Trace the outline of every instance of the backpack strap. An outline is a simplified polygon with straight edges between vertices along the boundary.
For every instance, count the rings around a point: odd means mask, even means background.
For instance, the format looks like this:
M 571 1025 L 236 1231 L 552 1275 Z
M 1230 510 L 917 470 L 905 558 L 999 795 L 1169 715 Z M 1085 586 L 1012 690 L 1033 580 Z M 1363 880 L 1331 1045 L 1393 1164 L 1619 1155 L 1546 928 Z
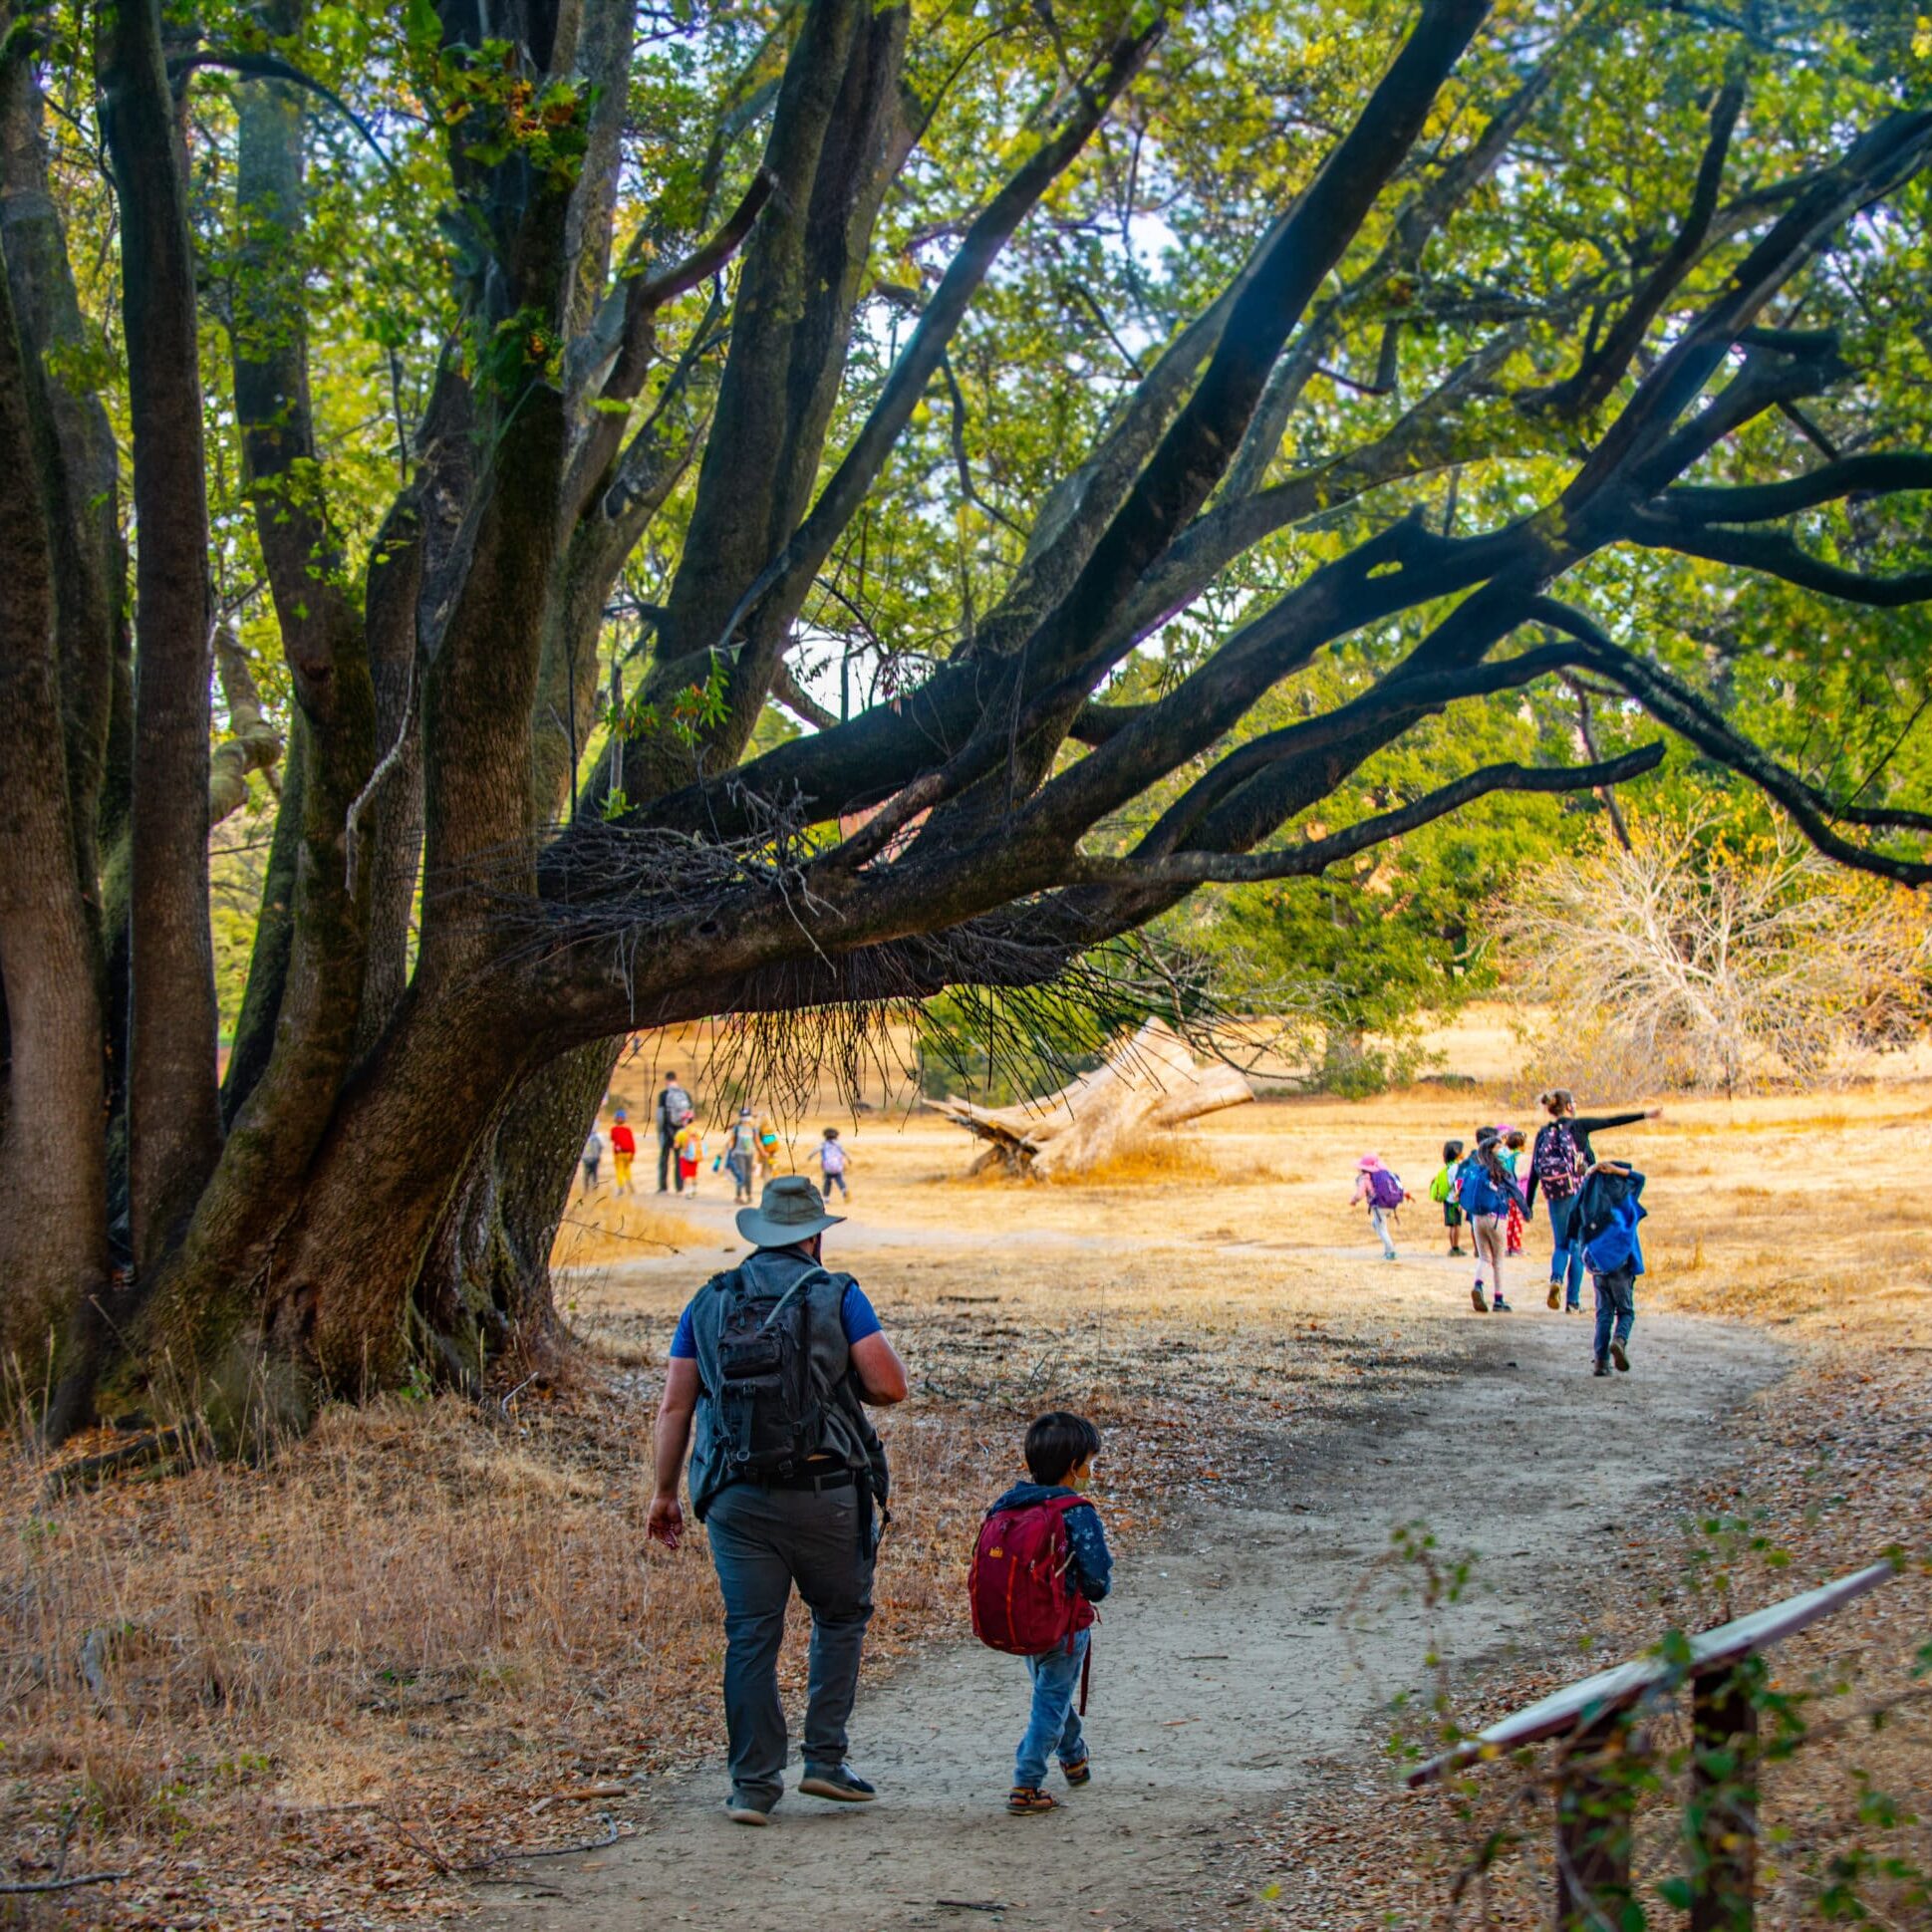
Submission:
M 793 1283 L 782 1293 L 760 1328 L 768 1327 L 791 1300 L 805 1285 L 816 1277 L 821 1276 L 828 1280 L 834 1279 L 830 1272 L 820 1264 L 816 1264 L 795 1279 Z

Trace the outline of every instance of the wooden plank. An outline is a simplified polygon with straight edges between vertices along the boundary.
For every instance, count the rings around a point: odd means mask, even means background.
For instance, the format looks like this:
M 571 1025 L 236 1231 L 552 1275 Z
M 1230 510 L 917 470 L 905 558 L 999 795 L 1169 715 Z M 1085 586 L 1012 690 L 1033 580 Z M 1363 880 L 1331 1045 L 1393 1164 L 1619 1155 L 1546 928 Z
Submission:
M 1594 1723 L 1606 1715 L 1634 1705 L 1656 1688 L 1674 1689 L 1685 1672 L 1661 1659 L 1638 1659 L 1571 1684 L 1498 1722 L 1410 1773 L 1406 1782 L 1412 1790 L 1446 1776 L 1467 1765 Z M 1803 1629 L 1888 1580 L 1895 1573 L 1889 1562 L 1878 1562 L 1822 1586 L 1715 1628 L 1691 1640 L 1691 1673 L 1738 1661 Z
M 1597 1932 L 1602 1926 L 1621 1924 L 1629 1895 L 1634 1786 L 1616 1775 L 1616 1761 L 1628 1728 L 1622 1713 L 1612 1712 L 1575 1736 L 1565 1754 L 1556 1800 L 1555 1925 L 1559 1932 Z
M 1693 1691 L 1694 1746 L 1689 1812 L 1691 1872 L 1690 1932 L 1750 1932 L 1755 1922 L 1755 1888 L 1758 1829 L 1758 1710 L 1741 1672 L 1733 1665 L 1696 1676 Z

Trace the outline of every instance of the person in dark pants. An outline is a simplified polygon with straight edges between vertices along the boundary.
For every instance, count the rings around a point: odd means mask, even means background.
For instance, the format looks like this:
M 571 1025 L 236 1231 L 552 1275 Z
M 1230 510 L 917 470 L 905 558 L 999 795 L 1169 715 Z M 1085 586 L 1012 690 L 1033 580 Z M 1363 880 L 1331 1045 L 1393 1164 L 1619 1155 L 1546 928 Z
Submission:
M 1550 1120 L 1536 1133 L 1523 1198 L 1531 1209 L 1539 1186 L 1548 1208 L 1552 1235 L 1552 1247 L 1547 1304 L 1553 1310 L 1561 1303 L 1569 1312 L 1579 1312 L 1584 1267 L 1581 1227 L 1575 1208 L 1583 1176 L 1596 1159 L 1590 1140 L 1594 1133 L 1662 1117 L 1660 1108 L 1578 1118 L 1572 1093 L 1558 1088 L 1538 1096 Z
M 656 1481 L 647 1534 L 676 1550 L 685 1526 L 677 1486 L 690 1448 L 692 1513 L 705 1524 L 725 1609 L 724 1699 L 731 1789 L 725 1809 L 733 1822 L 763 1826 L 783 1792 L 789 1739 L 776 1675 L 790 1592 L 795 1585 L 813 1616 L 800 1792 L 841 1802 L 869 1802 L 877 1792 L 846 1763 L 847 1730 L 872 1603 L 875 1496 L 883 1505 L 888 1479 L 883 1450 L 862 1405 L 893 1405 L 907 1396 L 906 1369 L 857 1281 L 821 1266 L 822 1234 L 844 1218 L 827 1215 L 819 1191 L 803 1176 L 786 1176 L 766 1184 L 759 1207 L 738 1212 L 738 1230 L 756 1250 L 740 1267 L 715 1277 L 686 1307 L 673 1340 L 655 1436 Z M 787 1337 L 808 1363 L 811 1401 L 795 1414 L 782 1393 L 790 1378 L 756 1373 L 765 1337 Z M 803 1459 L 769 1468 L 772 1441 L 801 1443 Z M 746 1460 L 763 1474 L 740 1474 Z
M 655 1114 L 659 1143 L 658 1194 L 670 1192 L 676 1162 L 676 1135 L 694 1112 L 690 1096 L 680 1084 L 676 1072 L 668 1072 L 656 1105 Z
M 1634 1280 L 1645 1271 L 1638 1224 L 1648 1215 L 1641 1202 L 1646 1177 L 1624 1166 L 1608 1162 L 1591 1166 L 1576 1199 L 1576 1214 L 1585 1259 L 1591 1271 L 1595 1293 L 1594 1374 L 1600 1377 L 1630 1369 L 1629 1346 L 1635 1318 Z

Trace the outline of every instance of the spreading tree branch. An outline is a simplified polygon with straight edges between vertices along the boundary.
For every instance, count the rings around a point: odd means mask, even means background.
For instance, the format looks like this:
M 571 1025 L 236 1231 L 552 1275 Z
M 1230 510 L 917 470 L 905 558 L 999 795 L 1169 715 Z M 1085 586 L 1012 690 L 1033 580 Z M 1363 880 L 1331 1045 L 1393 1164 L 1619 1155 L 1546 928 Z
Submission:
M 1065 122 L 1019 166 L 969 226 L 867 418 L 803 522 L 739 600 L 713 646 L 723 650 L 762 606 L 761 632 L 772 633 L 788 622 L 833 546 L 883 468 L 990 267 L 1020 223 L 1073 160 L 1142 66 L 1166 28 L 1166 15 L 1157 9 L 1150 20 L 1122 31 L 1110 48 L 1097 80 L 1082 90 Z M 756 683 L 769 680 L 770 643 L 746 655 L 737 675 Z
M 1189 850 L 1158 861 L 1084 859 L 1071 871 L 1069 883 L 1109 886 L 1167 887 L 1215 883 L 1254 883 L 1317 875 L 1329 866 L 1419 828 L 1479 798 L 1498 791 L 1545 793 L 1599 789 L 1643 775 L 1661 763 L 1665 748 L 1661 739 L 1604 762 L 1575 767 L 1531 767 L 1509 761 L 1484 767 L 1399 808 L 1370 817 L 1342 831 L 1287 850 L 1245 855 Z
M 1622 314 L 1571 377 L 1524 401 L 1525 407 L 1540 407 L 1562 420 L 1588 415 L 1611 394 L 1667 301 L 1700 257 L 1718 207 L 1724 170 L 1745 97 L 1743 81 L 1732 79 L 1720 89 L 1712 108 L 1709 134 L 1697 173 L 1690 206 L 1675 237 Z
M 1137 861 L 1154 861 L 1180 848 L 1210 812 L 1258 773 L 1286 764 L 1296 764 L 1359 738 L 1368 727 L 1389 735 L 1457 701 L 1520 688 L 1549 672 L 1560 672 L 1575 661 L 1575 649 L 1566 645 L 1546 645 L 1512 657 L 1467 668 L 1418 675 L 1405 664 L 1356 697 L 1326 713 L 1255 736 L 1221 758 L 1162 813 L 1134 851 Z M 1506 616 L 1497 622 L 1499 639 L 1511 626 Z
M 1721 295 L 1661 358 L 1596 446 L 1564 494 L 1563 504 L 1573 515 L 1594 506 L 1613 478 L 1640 485 L 1648 480 L 1642 458 L 1663 453 L 1657 447 L 1756 321 L 1768 301 L 1852 213 L 1896 187 L 1923 166 L 1932 141 L 1932 110 L 1895 112 L 1850 144 L 1834 164 L 1821 169 L 1731 274 Z M 1679 472 L 1675 469 L 1653 479 L 1658 488 Z
M 1789 535 L 1742 530 L 1639 510 L 1630 517 L 1627 535 L 1641 546 L 1661 548 L 1766 574 L 1835 599 L 1876 608 L 1898 608 L 1932 599 L 1932 569 L 1877 577 L 1813 559 Z
M 258 770 L 270 773 L 283 754 L 282 733 L 266 713 L 241 644 L 226 625 L 217 632 L 214 648 L 217 672 L 228 715 L 230 736 L 211 753 L 209 804 L 210 830 L 246 803 L 249 775 Z
M 1058 743 L 1089 692 L 1129 648 L 1115 622 L 1140 579 L 1202 505 L 1226 471 L 1283 342 L 1419 136 L 1438 93 L 1488 10 L 1488 0 L 1432 0 L 1349 131 L 1331 151 L 1244 286 L 1207 369 L 1064 596 L 1031 635 L 977 728 L 983 742 L 1005 745 L 1003 784 L 990 783 L 928 822 L 925 839 L 959 838 L 962 814 L 980 822 L 1004 813 L 1014 796 L 1030 791 L 1049 767 Z M 1030 732 L 1014 723 L 1030 692 L 1044 689 L 1066 692 Z
M 329 86 L 276 55 L 207 49 L 198 49 L 167 61 L 169 80 L 177 83 L 193 70 L 224 69 L 245 77 L 278 82 L 303 89 L 324 101 L 350 124 L 381 162 L 395 185 L 404 185 L 404 176 L 367 122 Z
M 1377 258 L 1351 285 L 1322 305 L 1294 338 L 1272 372 L 1229 473 L 1225 494 L 1238 500 L 1260 490 L 1298 399 L 1354 310 L 1420 262 L 1430 240 L 1497 166 L 1555 78 L 1579 21 L 1497 112 L 1474 140 L 1443 165 L 1430 180 L 1411 195 L 1395 218 L 1390 236 Z
M 1661 508 L 1684 520 L 1696 524 L 1733 524 L 1775 520 L 1849 496 L 1932 489 L 1932 453 L 1917 450 L 1862 454 L 1829 462 L 1799 476 L 1767 483 L 1739 486 L 1677 485 L 1662 493 Z
M 655 276 L 644 275 L 641 268 L 631 268 L 608 306 L 616 336 L 609 352 L 614 359 L 599 392 L 605 401 L 629 401 L 638 394 L 655 357 L 655 319 L 663 307 L 720 272 L 743 245 L 777 184 L 771 169 L 760 166 L 735 208 L 711 237 L 679 262 Z
M 1901 859 L 1848 841 L 1833 829 L 1834 822 L 1849 822 L 1877 830 L 1932 831 L 1932 813 L 1885 807 L 1840 807 L 1759 747 L 1734 730 L 1707 700 L 1656 666 L 1619 647 L 1589 617 L 1551 598 L 1537 599 L 1528 614 L 1575 640 L 1588 667 L 1629 693 L 1652 715 L 1709 756 L 1753 782 L 1784 808 L 1815 848 L 1841 864 L 1912 887 L 1932 886 L 1932 863 Z

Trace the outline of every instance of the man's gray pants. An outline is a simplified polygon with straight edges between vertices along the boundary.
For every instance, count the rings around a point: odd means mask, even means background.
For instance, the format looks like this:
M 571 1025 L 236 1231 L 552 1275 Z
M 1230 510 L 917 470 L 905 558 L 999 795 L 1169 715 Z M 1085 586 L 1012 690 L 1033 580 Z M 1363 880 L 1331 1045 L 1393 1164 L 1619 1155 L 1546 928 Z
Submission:
M 727 1644 L 723 1682 L 730 1773 L 734 1794 L 768 1807 L 781 1795 L 789 1739 L 776 1671 L 790 1591 L 795 1583 L 813 1617 L 803 1758 L 807 1769 L 836 1769 L 846 1759 L 848 1723 L 856 1691 L 864 1634 L 872 1613 L 873 1557 L 861 1549 L 858 1492 L 851 1486 L 819 1493 L 739 1483 L 726 1488 L 711 1501 L 704 1523 L 724 1603 Z

